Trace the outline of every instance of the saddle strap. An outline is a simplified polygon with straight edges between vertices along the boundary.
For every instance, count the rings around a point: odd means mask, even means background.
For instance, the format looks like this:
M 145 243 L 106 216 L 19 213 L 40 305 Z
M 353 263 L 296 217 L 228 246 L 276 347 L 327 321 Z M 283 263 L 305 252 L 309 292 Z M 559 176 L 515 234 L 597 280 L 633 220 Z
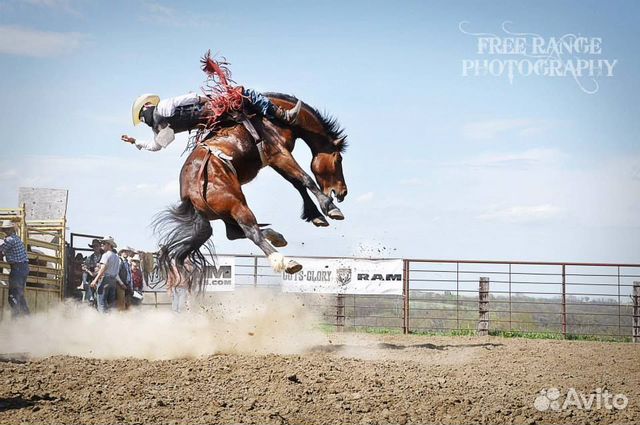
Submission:
M 202 162 L 197 176 L 197 181 L 203 181 L 201 189 L 199 192 L 201 199 L 205 205 L 207 205 L 206 198 L 208 183 L 208 177 L 206 174 L 208 165 L 212 156 L 218 158 L 237 178 L 237 172 L 232 162 L 233 158 L 216 148 L 213 149 L 205 144 L 199 144 L 198 146 L 206 150 L 205 157 Z
M 264 150 L 264 143 L 255 127 L 248 118 L 244 115 L 241 120 L 243 125 L 247 130 L 253 138 L 256 143 L 256 146 L 258 150 L 261 162 L 261 166 L 262 168 L 267 165 L 267 161 L 266 156 Z
M 208 146 L 201 144 L 197 145 L 207 150 L 206 151 L 205 157 L 202 162 L 200 168 L 198 172 L 197 182 L 203 181 L 203 183 L 200 191 L 198 192 L 204 205 L 208 205 L 206 201 L 206 195 L 208 183 L 208 178 L 205 174 L 212 153 L 208 147 Z

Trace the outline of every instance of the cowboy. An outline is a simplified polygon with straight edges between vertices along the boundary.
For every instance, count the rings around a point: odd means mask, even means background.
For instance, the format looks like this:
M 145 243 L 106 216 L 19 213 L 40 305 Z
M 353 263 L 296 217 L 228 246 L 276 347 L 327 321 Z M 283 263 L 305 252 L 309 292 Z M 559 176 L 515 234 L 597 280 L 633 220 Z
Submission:
M 93 250 L 92 254 L 85 258 L 82 268 L 83 268 L 82 284 L 77 289 L 84 291 L 84 295 L 83 296 L 84 300 L 90 304 L 94 304 L 95 300 L 95 295 L 90 285 L 98 270 L 98 264 L 103 253 L 101 247 L 100 239 L 93 239 L 91 243 L 87 246 Z
M 0 254 L 2 254 L 10 265 L 8 300 L 10 305 L 13 317 L 30 314 L 30 312 L 24 294 L 27 279 L 29 272 L 29 268 L 27 252 L 24 243 L 17 234 L 15 224 L 9 220 L 2 220 L 0 223 L 0 231 L 6 235 L 5 239 L 0 239 Z
M 117 246 L 116 242 L 114 241 L 113 237 L 108 236 L 107 238 L 100 240 L 101 246 L 103 252 L 99 263 L 100 267 L 97 274 L 90 285 L 97 293 L 97 307 L 99 312 L 104 313 L 108 312 L 114 304 L 116 299 L 116 286 L 119 280 L 118 274 L 120 266 L 120 260 L 117 254 L 114 250 Z
M 127 135 L 122 135 L 121 140 L 135 145 L 139 150 L 143 149 L 151 151 L 157 151 L 168 146 L 175 138 L 176 133 L 193 130 L 199 126 L 205 126 L 209 118 L 206 108 L 209 98 L 193 93 L 189 93 L 181 96 L 160 100 L 159 96 L 154 94 L 143 94 L 135 100 L 132 109 L 132 117 L 134 125 L 143 122 L 153 129 L 154 141 L 141 141 Z M 269 119 L 277 119 L 289 125 L 294 125 L 301 109 L 302 103 L 299 99 L 297 103 L 291 110 L 285 110 L 274 104 L 265 96 L 253 90 L 242 87 L 238 87 L 244 97 L 249 103 L 252 110 Z

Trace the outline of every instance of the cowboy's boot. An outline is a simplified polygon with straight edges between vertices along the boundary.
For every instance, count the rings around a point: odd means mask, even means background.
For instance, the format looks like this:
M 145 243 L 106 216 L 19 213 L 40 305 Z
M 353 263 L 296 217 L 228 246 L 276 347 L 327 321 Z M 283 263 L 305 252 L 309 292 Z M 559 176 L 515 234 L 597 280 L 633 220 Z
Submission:
M 275 109 L 274 110 L 274 114 L 276 118 L 282 121 L 287 124 L 292 125 L 297 121 L 298 115 L 301 109 L 302 101 L 298 100 L 296 104 L 292 109 L 286 110 L 282 108 L 277 105 L 274 105 Z

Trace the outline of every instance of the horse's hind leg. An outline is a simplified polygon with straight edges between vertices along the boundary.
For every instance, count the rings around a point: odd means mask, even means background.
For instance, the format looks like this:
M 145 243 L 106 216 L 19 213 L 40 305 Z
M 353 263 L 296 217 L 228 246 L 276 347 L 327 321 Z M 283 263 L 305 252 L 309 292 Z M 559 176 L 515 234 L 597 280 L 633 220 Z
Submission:
M 283 247 L 287 245 L 287 242 L 283 235 L 270 228 L 265 228 L 261 229 L 262 235 L 275 247 Z M 231 240 L 246 238 L 246 236 L 244 232 L 237 222 L 230 220 L 225 220 L 226 234 L 228 239 Z M 259 227 L 263 227 L 260 224 Z
M 295 273 L 303 268 L 300 264 L 292 260 L 286 261 L 283 255 L 273 248 L 264 235 L 258 224 L 254 215 L 245 202 L 240 201 L 231 209 L 231 215 L 238 225 L 242 230 L 247 238 L 254 242 L 268 257 L 273 269 L 277 272 L 285 271 L 290 274 Z
M 197 210 L 189 199 L 184 199 L 178 204 L 169 208 L 157 218 L 154 224 L 157 232 L 163 235 L 160 242 L 163 246 L 159 260 L 160 266 L 166 270 L 170 269 L 173 260 L 179 268 L 183 266 L 186 259 L 190 259 L 196 267 L 201 268 L 206 264 L 206 260 L 199 249 L 208 241 L 212 234 L 212 228 L 210 222 L 201 212 Z

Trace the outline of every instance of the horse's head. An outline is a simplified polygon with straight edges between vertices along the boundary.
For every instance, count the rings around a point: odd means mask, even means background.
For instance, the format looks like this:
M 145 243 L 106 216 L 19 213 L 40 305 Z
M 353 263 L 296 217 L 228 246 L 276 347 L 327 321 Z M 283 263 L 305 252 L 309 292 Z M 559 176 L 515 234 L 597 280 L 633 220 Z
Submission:
M 316 182 L 324 194 L 331 197 L 333 193 L 340 203 L 347 195 L 347 185 L 343 174 L 342 155 L 347 147 L 346 136 L 335 118 L 329 117 L 304 102 L 294 129 L 294 137 L 301 137 L 310 148 L 313 156 L 311 166 Z M 266 93 L 272 102 L 286 109 L 292 108 L 298 100 L 294 97 L 279 93 Z
M 330 197 L 334 194 L 338 202 L 342 202 L 346 196 L 348 191 L 343 172 L 342 161 L 342 154 L 346 148 L 346 136 L 341 136 L 324 143 L 326 149 L 314 150 L 311 165 L 311 169 L 315 177 L 316 181 L 325 195 Z

